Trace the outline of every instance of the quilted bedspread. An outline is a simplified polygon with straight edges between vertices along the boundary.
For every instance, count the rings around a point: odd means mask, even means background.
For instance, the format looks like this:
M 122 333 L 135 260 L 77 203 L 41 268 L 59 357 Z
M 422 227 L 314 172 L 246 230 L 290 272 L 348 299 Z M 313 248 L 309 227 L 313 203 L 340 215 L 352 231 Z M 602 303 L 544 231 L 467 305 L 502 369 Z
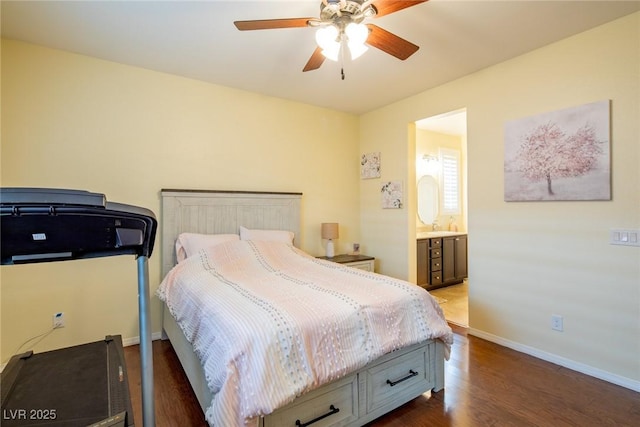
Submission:
M 214 396 L 205 416 L 211 425 L 223 427 L 256 424 L 259 417 L 287 404 L 300 395 L 354 371 L 388 352 L 432 338 L 439 338 L 445 343 L 447 355 L 453 338 L 440 307 L 425 290 L 408 282 L 314 258 L 291 245 L 261 241 L 234 241 L 203 250 L 175 266 L 160 285 L 158 295 L 166 304 L 203 365 L 207 383 Z

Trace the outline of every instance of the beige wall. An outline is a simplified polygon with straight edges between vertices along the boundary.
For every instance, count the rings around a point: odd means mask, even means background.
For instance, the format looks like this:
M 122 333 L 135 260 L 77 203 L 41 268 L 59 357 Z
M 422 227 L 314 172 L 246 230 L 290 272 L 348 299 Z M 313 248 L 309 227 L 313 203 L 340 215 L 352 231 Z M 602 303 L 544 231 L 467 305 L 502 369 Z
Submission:
M 320 222 L 339 222 L 341 227 L 336 252 L 345 252 L 353 242 L 359 242 L 359 158 L 357 116 L 351 115 L 82 56 L 13 41 L 2 40 L 2 186 L 28 186 L 74 188 L 107 194 L 108 200 L 147 207 L 161 220 L 159 193 L 161 188 L 182 188 L 303 192 L 302 248 L 312 254 L 324 255 L 320 232 Z M 65 311 L 67 327 L 55 331 L 34 349 L 38 351 L 96 340 L 107 334 L 122 334 L 125 339 L 137 336 L 137 274 L 133 256 L 101 259 L 1 267 L 2 362 L 24 341 L 51 328 L 53 312 Z M 159 235 L 150 264 L 151 287 L 154 292 L 160 281 Z M 160 303 L 154 296 L 152 306 L 153 332 L 160 332 Z
M 609 245 L 610 228 L 640 228 L 640 143 L 640 12 L 626 17 L 361 116 L 361 152 L 381 151 L 383 180 L 402 179 L 408 184 L 407 200 L 412 203 L 415 179 L 412 175 L 413 165 L 407 159 L 416 149 L 409 122 L 462 108 L 467 109 L 470 320 L 471 332 L 635 389 L 640 387 L 640 248 Z M 611 99 L 612 157 L 612 201 L 505 203 L 503 199 L 503 125 L 510 120 L 605 99 Z M 361 232 L 371 254 L 379 258 L 382 272 L 401 277 L 415 277 L 415 243 L 409 230 L 415 227 L 413 206 L 398 211 L 380 210 L 378 191 L 380 181 L 361 181 Z M 564 315 L 564 333 L 550 330 L 551 314 Z

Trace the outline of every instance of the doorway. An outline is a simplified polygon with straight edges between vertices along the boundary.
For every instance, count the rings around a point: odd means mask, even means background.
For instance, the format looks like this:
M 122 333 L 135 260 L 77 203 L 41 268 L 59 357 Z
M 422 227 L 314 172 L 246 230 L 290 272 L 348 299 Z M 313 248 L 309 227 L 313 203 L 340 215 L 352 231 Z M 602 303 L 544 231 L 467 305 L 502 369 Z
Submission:
M 425 219 L 416 214 L 416 229 L 417 233 L 439 230 L 447 231 L 454 230 L 468 234 L 467 209 L 467 120 L 466 109 L 460 109 L 415 121 L 416 137 L 416 181 L 426 175 L 431 175 L 438 183 L 439 195 L 433 218 Z M 462 283 L 439 288 L 428 292 L 437 298 L 448 322 L 468 328 L 468 299 L 469 281 L 467 277 Z M 458 164 L 450 163 L 457 158 Z

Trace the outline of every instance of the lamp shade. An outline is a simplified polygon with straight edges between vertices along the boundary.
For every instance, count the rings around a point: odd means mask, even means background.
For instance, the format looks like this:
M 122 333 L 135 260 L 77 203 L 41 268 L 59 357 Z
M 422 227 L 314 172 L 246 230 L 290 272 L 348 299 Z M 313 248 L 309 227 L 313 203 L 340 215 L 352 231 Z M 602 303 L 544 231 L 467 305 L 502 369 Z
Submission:
M 339 224 L 337 223 L 322 223 L 321 226 L 321 237 L 324 239 L 337 239 L 339 236 Z

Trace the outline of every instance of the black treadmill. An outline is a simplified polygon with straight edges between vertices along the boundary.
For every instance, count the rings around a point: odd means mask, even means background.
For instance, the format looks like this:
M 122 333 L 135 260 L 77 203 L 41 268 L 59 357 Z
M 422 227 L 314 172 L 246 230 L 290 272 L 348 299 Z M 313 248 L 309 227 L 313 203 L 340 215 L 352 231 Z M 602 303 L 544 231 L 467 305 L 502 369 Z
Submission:
M 138 296 L 140 320 L 140 341 L 143 426 L 150 427 L 155 425 L 153 394 L 153 368 L 149 305 L 148 260 L 153 250 L 157 225 L 154 214 L 148 209 L 123 204 L 108 202 L 103 194 L 76 190 L 37 188 L 0 188 L 0 256 L 2 265 L 59 261 L 119 255 L 135 255 L 138 265 Z M 115 335 L 96 342 L 35 354 L 28 352 L 13 356 L 3 371 L 1 379 L 2 394 L 0 424 L 4 426 L 133 426 L 133 420 L 121 336 Z
M 101 341 L 35 354 L 30 351 L 13 357 L 2 372 L 2 415 L 0 424 L 4 427 L 25 426 L 71 427 L 76 426 L 132 427 L 134 422 L 121 337 L 118 335 L 106 337 Z

